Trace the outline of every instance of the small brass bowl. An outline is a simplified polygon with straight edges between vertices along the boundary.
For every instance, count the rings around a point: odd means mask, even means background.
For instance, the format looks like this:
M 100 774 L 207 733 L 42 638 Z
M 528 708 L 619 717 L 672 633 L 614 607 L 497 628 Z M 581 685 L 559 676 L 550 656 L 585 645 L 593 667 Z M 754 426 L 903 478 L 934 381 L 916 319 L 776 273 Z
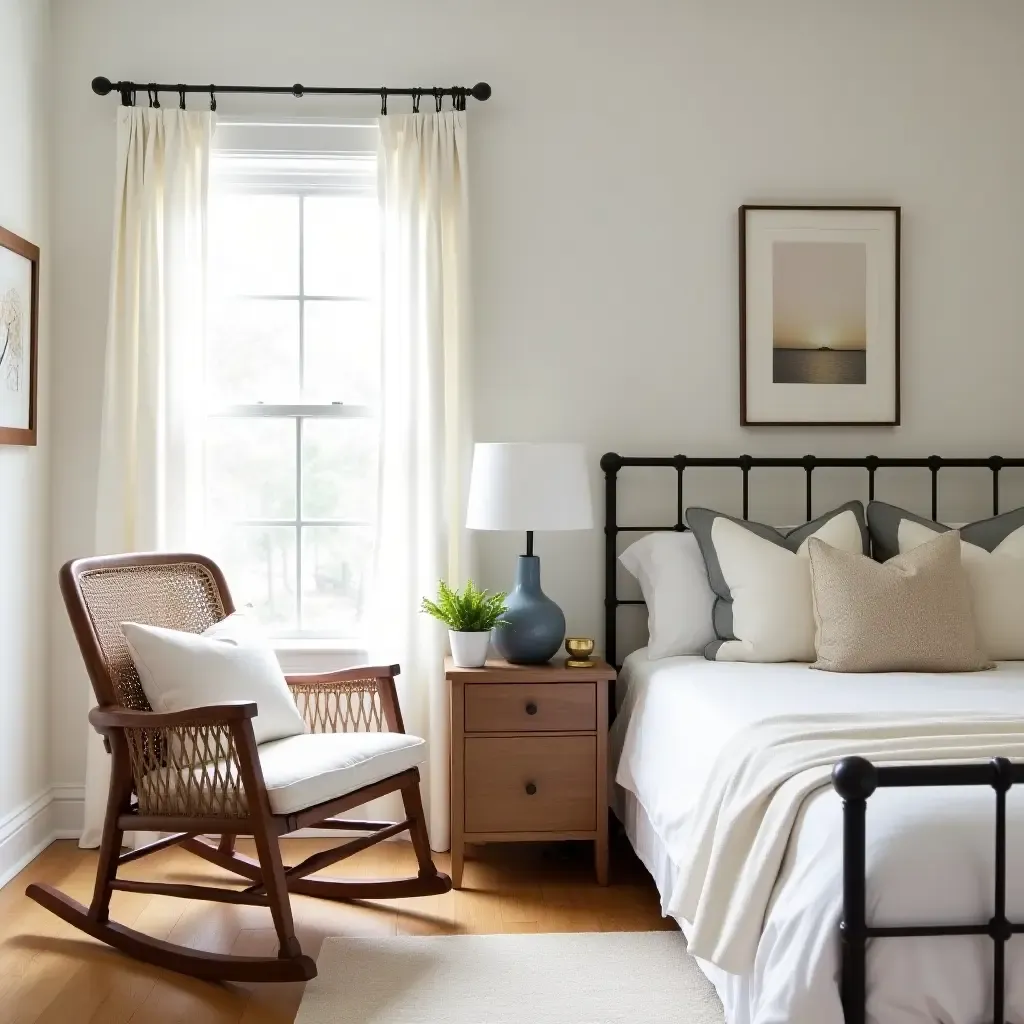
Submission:
M 592 667 L 596 664 L 590 657 L 593 653 L 595 645 L 593 639 L 582 637 L 567 637 L 565 641 L 565 650 L 569 656 L 565 666 L 572 668 L 587 668 Z

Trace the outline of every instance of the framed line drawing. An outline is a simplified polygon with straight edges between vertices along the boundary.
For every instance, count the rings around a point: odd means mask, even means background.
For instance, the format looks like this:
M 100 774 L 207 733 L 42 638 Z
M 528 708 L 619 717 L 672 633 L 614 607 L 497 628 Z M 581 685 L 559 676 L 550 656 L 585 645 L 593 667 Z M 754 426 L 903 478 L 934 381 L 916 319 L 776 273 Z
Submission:
M 37 418 L 39 250 L 37 246 L 0 227 L 0 444 L 32 446 L 36 444 Z
M 899 425 L 900 419 L 900 207 L 786 206 L 743 206 L 739 210 L 740 415 L 741 426 Z

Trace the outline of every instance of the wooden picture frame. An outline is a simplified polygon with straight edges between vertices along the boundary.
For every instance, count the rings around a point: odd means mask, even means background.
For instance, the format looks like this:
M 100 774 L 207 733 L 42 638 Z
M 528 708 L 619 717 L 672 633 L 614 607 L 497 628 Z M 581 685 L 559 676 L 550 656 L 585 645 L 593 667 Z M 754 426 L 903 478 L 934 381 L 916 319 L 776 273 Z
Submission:
M 39 247 L 0 227 L 0 444 L 34 446 L 37 442 L 39 258 Z
M 739 208 L 739 290 L 740 422 L 742 426 L 896 426 L 900 424 L 900 272 L 901 208 L 896 206 L 834 206 L 744 205 Z

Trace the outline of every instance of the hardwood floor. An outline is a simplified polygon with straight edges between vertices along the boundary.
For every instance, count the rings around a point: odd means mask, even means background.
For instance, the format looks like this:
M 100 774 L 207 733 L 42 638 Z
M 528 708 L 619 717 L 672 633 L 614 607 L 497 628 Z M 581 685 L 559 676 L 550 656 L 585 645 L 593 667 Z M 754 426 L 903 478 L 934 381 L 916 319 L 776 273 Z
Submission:
M 29 881 L 51 883 L 88 904 L 97 856 L 65 841 L 53 845 L 0 892 L 0 1023 L 9 1024 L 279 1024 L 293 1021 L 303 989 L 301 984 L 252 986 L 205 983 L 139 964 L 77 932 L 23 896 Z M 611 885 L 604 889 L 594 884 L 590 844 L 476 846 L 465 865 L 465 889 L 440 896 L 359 904 L 330 903 L 300 896 L 292 898 L 296 927 L 304 951 L 315 958 L 325 936 L 361 935 L 638 930 L 673 928 L 674 924 L 661 918 L 656 889 L 626 842 L 613 844 Z M 273 952 L 276 945 L 268 910 L 129 893 L 114 893 L 111 917 L 151 935 L 213 951 L 262 956 Z M 122 877 L 221 884 L 231 876 L 187 853 L 173 848 L 123 868 Z M 380 878 L 414 871 L 414 856 L 408 843 L 384 843 L 344 862 L 348 874 Z M 285 840 L 285 859 L 294 862 L 331 843 L 317 840 Z M 441 870 L 448 870 L 447 854 L 435 858 Z M 251 846 L 243 841 L 238 847 L 251 853 Z

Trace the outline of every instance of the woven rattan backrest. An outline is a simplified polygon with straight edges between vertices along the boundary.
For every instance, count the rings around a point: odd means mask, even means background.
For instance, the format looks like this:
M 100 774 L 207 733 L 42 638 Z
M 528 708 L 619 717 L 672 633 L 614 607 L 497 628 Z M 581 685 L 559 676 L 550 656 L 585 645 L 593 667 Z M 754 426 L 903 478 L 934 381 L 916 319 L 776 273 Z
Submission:
M 233 610 L 223 577 L 215 565 L 203 557 L 186 555 L 140 555 L 82 560 L 67 564 L 61 571 L 61 588 L 100 706 L 115 705 L 134 710 L 150 710 L 119 624 L 130 621 L 200 634 Z

